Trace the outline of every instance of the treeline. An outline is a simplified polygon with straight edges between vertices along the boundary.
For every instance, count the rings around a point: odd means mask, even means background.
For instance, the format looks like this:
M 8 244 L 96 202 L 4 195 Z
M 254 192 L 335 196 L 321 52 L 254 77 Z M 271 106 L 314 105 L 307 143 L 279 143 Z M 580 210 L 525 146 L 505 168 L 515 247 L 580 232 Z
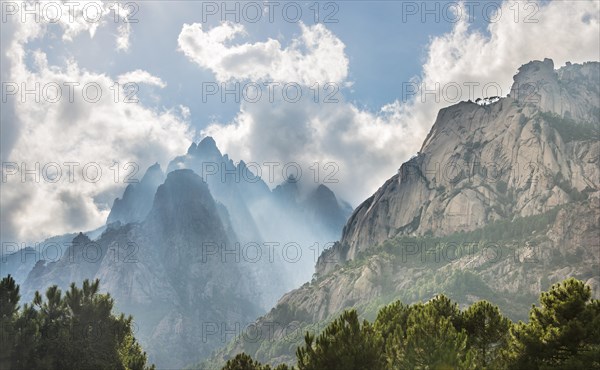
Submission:
M 112 313 L 114 301 L 108 294 L 99 294 L 99 281 L 90 282 L 85 280 L 81 289 L 73 283 L 64 296 L 57 286 L 49 287 L 44 297 L 37 291 L 32 303 L 19 307 L 20 296 L 19 287 L 10 275 L 0 281 L 0 369 L 125 369 L 138 370 L 155 368 L 147 364 L 147 357 L 134 337 L 132 330 L 132 317 L 116 316 Z
M 445 296 L 439 295 L 426 303 L 406 305 L 398 301 L 381 309 L 374 323 L 360 322 L 356 310 L 346 311 L 334 321 L 317 337 L 307 333 L 304 344 L 296 350 L 297 366 L 280 365 L 275 368 L 261 364 L 243 353 L 228 361 L 222 370 L 354 370 L 437 369 L 582 369 L 600 369 L 600 302 L 591 298 L 591 289 L 581 281 L 571 278 L 540 294 L 540 307 L 534 305 L 530 310 L 528 322 L 514 323 L 502 315 L 497 306 L 485 301 L 480 301 L 463 310 Z

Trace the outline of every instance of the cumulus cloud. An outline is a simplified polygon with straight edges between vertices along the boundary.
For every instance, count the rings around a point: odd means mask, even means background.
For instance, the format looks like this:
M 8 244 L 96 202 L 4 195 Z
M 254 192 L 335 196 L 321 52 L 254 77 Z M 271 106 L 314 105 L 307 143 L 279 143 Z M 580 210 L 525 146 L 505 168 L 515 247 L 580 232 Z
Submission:
M 166 83 L 160 78 L 151 74 L 144 70 L 138 69 L 118 76 L 117 81 L 122 85 L 129 83 L 142 83 L 156 86 L 162 88 L 166 87 Z
M 306 98 L 294 103 L 278 100 L 273 103 L 264 100 L 254 103 L 242 102 L 237 115 L 231 122 L 214 122 L 202 132 L 214 136 L 220 148 L 234 159 L 259 162 L 299 162 L 305 179 L 312 179 L 314 174 L 310 169 L 315 161 L 320 165 L 319 181 L 332 174 L 329 184 L 340 196 L 356 205 L 370 195 L 388 178 L 394 174 L 402 162 L 418 151 L 440 108 L 452 104 L 442 93 L 442 86 L 450 84 L 480 83 L 471 97 L 464 88 L 460 100 L 481 97 L 481 86 L 491 83 L 501 86 L 505 95 L 519 66 L 534 59 L 553 58 L 556 65 L 597 59 L 600 52 L 599 2 L 538 2 L 537 23 L 516 22 L 509 2 L 502 4 L 502 16 L 483 31 L 473 28 L 463 16 L 450 32 L 433 38 L 427 48 L 423 72 L 414 79 L 421 88 L 432 89 L 439 83 L 437 94 L 421 97 L 418 92 L 406 101 L 399 99 L 373 111 L 364 110 L 344 99 L 343 88 L 336 96 L 338 103 L 325 103 L 322 95 L 318 103 Z M 55 103 L 45 101 L 20 103 L 18 95 L 2 106 L 2 160 L 33 169 L 38 162 L 43 175 L 43 165 L 54 162 L 63 170 L 61 179 L 54 184 L 55 169 L 47 167 L 47 178 L 35 183 L 31 174 L 21 183 L 21 173 L 12 174 L 2 183 L 1 222 L 3 239 L 34 240 L 54 234 L 95 227 L 103 223 L 112 201 L 122 190 L 124 177 L 137 168 L 124 166 L 129 162 L 140 164 L 136 178 L 154 161 L 165 163 L 187 146 L 192 135 L 188 130 L 189 108 L 182 106 L 167 110 L 124 102 L 127 93 L 114 87 L 118 81 L 135 80 L 162 88 L 167 83 L 143 70 L 136 70 L 116 78 L 84 69 L 73 59 L 61 67 L 51 64 L 43 51 L 32 50 L 30 42 L 40 40 L 46 35 L 48 24 L 12 21 L 3 25 L 2 80 L 44 86 L 54 82 L 62 87 L 63 98 Z M 340 86 L 350 86 L 348 59 L 343 41 L 322 25 L 308 26 L 299 23 L 300 34 L 285 45 L 274 39 L 250 43 L 242 40 L 247 31 L 241 25 L 224 23 L 209 30 L 199 24 L 184 24 L 178 39 L 179 50 L 193 63 L 212 72 L 218 81 L 269 80 L 302 84 L 304 97 L 311 96 L 308 87 L 315 82 L 334 82 Z M 102 11 L 104 21 L 93 24 L 78 21 L 61 24 L 62 38 L 67 42 L 83 32 L 93 37 L 115 14 Z M 83 165 L 96 162 L 103 172 L 98 182 L 85 181 L 82 175 Z M 125 24 L 118 27 L 115 39 L 118 50 L 129 49 L 130 27 Z M 87 102 L 82 96 L 85 83 L 98 85 L 104 94 L 96 103 Z M 73 104 L 68 101 L 68 85 L 75 81 Z M 65 166 L 69 162 L 79 162 L 73 173 Z M 118 183 L 114 182 L 115 162 L 119 162 Z M 93 164 L 86 175 L 93 177 L 95 168 Z M 398 96 L 403 88 L 403 82 L 398 80 Z M 330 161 L 338 166 L 324 168 Z
M 178 108 L 161 110 L 138 103 L 128 102 L 127 92 L 117 82 L 122 79 L 147 83 L 162 87 L 166 84 L 161 79 L 139 69 L 114 79 L 107 75 L 83 69 L 75 60 L 68 60 L 65 66 L 50 65 L 46 53 L 40 50 L 31 50 L 30 42 L 43 37 L 47 30 L 47 24 L 31 22 L 11 22 L 12 38 L 6 49 L 7 79 L 20 91 L 9 96 L 2 108 L 11 107 L 12 119 L 18 122 L 18 132 L 14 133 L 10 152 L 3 153 L 1 219 L 3 240 L 30 242 L 61 233 L 93 229 L 103 224 L 115 197 L 120 195 L 128 179 L 140 179 L 147 167 L 157 161 L 164 164 L 189 144 L 192 135 L 187 122 Z M 64 28 L 68 39 L 85 29 L 77 25 Z M 12 131 L 13 127 L 5 122 L 3 115 L 2 127 L 3 133 Z M 22 95 L 23 88 L 38 90 L 37 94 Z M 33 63 L 25 62 L 30 56 Z
M 501 87 L 501 93 L 492 88 L 486 91 L 506 95 L 509 91 L 513 77 L 519 66 L 533 60 L 552 58 L 558 67 L 567 61 L 578 62 L 597 60 L 600 51 L 599 2 L 554 2 L 547 3 L 535 2 L 537 12 L 531 19 L 537 23 L 527 23 L 523 13 L 515 20 L 513 2 L 502 3 L 502 15 L 483 32 L 470 26 L 466 7 L 462 7 L 462 16 L 449 33 L 433 38 L 428 46 L 426 61 L 421 75 L 405 83 L 398 81 L 399 92 L 408 85 L 415 93 L 408 99 L 398 99 L 375 112 L 365 111 L 342 99 L 336 104 L 315 104 L 303 101 L 297 103 L 275 102 L 241 103 L 239 114 L 232 122 L 215 122 L 202 133 L 214 136 L 221 147 L 235 158 L 259 162 L 278 161 L 297 161 L 306 169 L 314 162 L 326 163 L 332 161 L 338 164 L 337 183 L 328 184 L 340 195 L 356 205 L 371 194 L 398 170 L 400 164 L 418 151 L 439 110 L 458 101 L 482 97 L 484 86 Z M 284 52 L 275 40 L 229 48 L 224 43 L 244 31 L 242 27 L 226 24 L 205 32 L 200 25 L 184 25 L 179 38 L 180 47 L 191 60 L 214 72 L 218 80 L 239 79 L 268 75 L 295 76 L 300 83 L 306 80 L 299 67 L 278 71 L 280 56 Z M 317 64 L 318 73 L 325 76 L 336 73 L 334 66 L 348 66 L 343 45 L 332 33 L 319 26 L 320 40 L 337 45 L 336 51 L 328 54 L 327 63 Z M 241 56 L 230 70 L 224 61 L 247 52 L 260 55 L 258 67 L 254 69 L 255 62 L 244 64 Z M 312 44 L 315 31 L 301 25 L 303 34 L 302 41 L 296 40 L 292 45 L 303 43 Z M 292 66 L 304 66 L 316 53 L 296 54 Z M 455 83 L 462 88 L 458 97 L 445 95 L 444 87 Z M 335 80 L 343 83 L 348 73 L 344 70 Z M 426 90 L 433 90 L 434 94 L 420 95 Z M 213 53 L 218 56 L 211 61 Z
M 497 21 L 490 24 L 487 29 L 489 35 L 470 28 L 464 7 L 460 19 L 451 32 L 433 39 L 428 49 L 427 60 L 423 68 L 423 82 L 430 88 L 437 82 L 443 85 L 454 82 L 462 86 L 469 82 L 477 82 L 481 85 L 475 92 L 481 97 L 481 87 L 491 83 L 501 86 L 503 95 L 509 93 L 512 78 L 519 66 L 533 60 L 542 60 L 547 57 L 554 60 L 555 66 L 559 67 L 569 61 L 579 63 L 598 59 L 600 52 L 599 2 L 561 1 L 553 1 L 548 3 L 530 2 L 532 6 L 525 13 L 522 2 L 507 1 L 502 4 Z M 519 16 L 515 19 L 515 9 L 521 9 Z M 465 88 L 464 97 L 468 96 Z
M 132 16 L 137 12 L 137 5 L 133 3 L 122 4 L 118 2 L 108 2 L 100 0 L 60 1 L 49 2 L 28 0 L 4 5 L 3 10 L 7 19 L 25 21 L 24 32 L 31 32 L 34 28 L 39 32 L 45 32 L 45 28 L 50 25 L 59 25 L 62 29 L 62 40 L 71 42 L 79 33 L 88 32 L 92 38 L 99 28 L 111 22 L 119 25 L 117 29 L 118 35 L 116 39 L 117 50 L 127 50 L 129 46 L 129 41 L 131 30 L 131 21 L 135 21 Z M 36 37 L 32 33 L 30 37 Z
M 236 44 L 230 45 L 235 39 L 246 35 L 245 26 L 230 22 L 225 22 L 220 25 L 206 31 L 201 23 L 184 24 L 178 39 L 179 48 L 188 58 L 202 67 L 211 70 L 219 82 L 248 79 L 253 81 L 262 80 L 272 80 L 280 82 L 295 82 L 309 85 L 318 82 L 340 82 L 346 79 L 348 70 L 348 60 L 344 53 L 345 45 L 330 31 L 322 25 L 307 26 L 300 22 L 301 36 L 292 40 L 289 46 L 283 48 L 279 41 L 271 38 L 263 42 Z

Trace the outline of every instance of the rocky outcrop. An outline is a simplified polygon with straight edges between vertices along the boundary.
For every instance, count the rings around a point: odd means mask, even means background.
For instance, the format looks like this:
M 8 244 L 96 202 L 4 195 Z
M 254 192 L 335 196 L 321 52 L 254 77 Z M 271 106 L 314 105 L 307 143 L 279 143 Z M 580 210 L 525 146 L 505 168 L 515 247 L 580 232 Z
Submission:
M 339 260 L 354 259 L 358 253 L 398 235 L 447 235 L 455 232 L 473 230 L 495 220 L 540 214 L 558 205 L 573 201 L 582 193 L 594 193 L 600 189 L 600 143 L 598 139 L 598 115 L 600 111 L 598 85 L 600 66 L 598 62 L 567 66 L 555 71 L 551 59 L 522 66 L 515 77 L 510 96 L 487 106 L 464 102 L 441 110 L 419 153 L 402 165 L 398 173 L 385 183 L 375 194 L 356 209 L 344 228 L 340 245 L 331 251 Z M 318 272 L 325 272 L 328 268 L 322 267 Z
M 550 58 L 543 61 L 534 61 L 522 66 L 515 77 L 510 96 L 520 102 L 533 105 L 543 112 L 553 112 L 562 117 L 573 119 L 579 122 L 588 122 L 597 123 L 598 117 L 598 96 L 600 92 L 600 70 L 597 62 L 590 62 L 582 64 L 569 64 L 555 71 L 554 64 Z

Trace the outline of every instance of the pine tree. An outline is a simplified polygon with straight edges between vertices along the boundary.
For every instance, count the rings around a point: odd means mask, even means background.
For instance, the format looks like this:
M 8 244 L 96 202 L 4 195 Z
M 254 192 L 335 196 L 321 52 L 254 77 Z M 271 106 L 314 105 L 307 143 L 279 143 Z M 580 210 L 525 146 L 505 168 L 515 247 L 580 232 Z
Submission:
M 10 274 L 0 282 L 0 347 L 2 350 L 0 353 L 0 369 L 8 368 L 14 352 L 15 323 L 16 323 L 19 307 L 18 303 L 20 299 L 19 288 Z
M 297 353 L 298 366 L 299 370 L 319 370 L 323 369 L 336 370 L 355 370 L 370 369 L 375 370 L 384 369 L 384 363 L 381 348 L 381 341 L 371 325 L 365 320 L 361 326 L 356 310 L 346 311 L 337 319 L 328 325 L 324 332 L 315 339 L 310 333 L 306 333 L 304 346 L 298 348 Z
M 46 291 L 45 299 L 36 291 L 32 305 L 25 304 L 22 310 L 18 311 L 18 286 L 14 285 L 14 281 L 10 276 L 0 281 L 0 300 L 3 318 L 12 311 L 11 338 L 2 348 L 2 368 L 86 369 L 126 369 L 137 370 L 147 369 L 146 356 L 132 334 L 132 317 L 112 315 L 113 301 L 108 294 L 99 294 L 99 281 L 84 281 L 81 289 L 73 284 L 64 296 L 58 286 L 52 286 Z
M 503 368 L 505 365 L 508 343 L 510 336 L 509 331 L 512 323 L 500 313 L 498 307 L 486 301 L 479 301 L 470 306 L 463 314 L 462 324 L 468 336 L 468 345 L 474 351 L 477 368 L 484 369 L 488 368 L 493 369 Z
M 228 360 L 225 366 L 220 370 L 272 370 L 272 367 L 269 365 L 263 365 L 259 362 L 255 360 L 250 356 L 245 353 L 240 353 L 232 359 Z M 293 370 L 293 367 L 289 367 L 285 364 L 281 364 L 274 368 L 274 370 Z
M 540 369 L 551 368 L 574 369 L 585 369 L 600 368 L 600 303 L 596 300 L 591 300 L 591 288 L 573 277 L 558 284 L 553 285 L 549 291 L 541 294 L 540 299 L 541 307 L 533 306 L 530 312 L 528 323 L 519 323 L 511 331 L 512 340 L 511 347 L 514 366 L 518 368 Z
M 441 315 L 435 305 L 427 303 L 413 306 L 408 317 L 405 338 L 394 336 L 386 348 L 388 369 L 444 369 L 457 368 L 466 369 L 473 368 L 473 353 L 467 348 L 467 333 L 457 331 L 452 322 L 452 316 Z
M 226 364 L 221 370 L 262 370 L 264 369 L 262 365 L 251 357 L 245 353 L 237 354 L 233 359 L 228 360 Z
M 439 316 L 443 317 L 448 318 L 458 333 L 462 328 L 462 316 L 459 308 L 457 303 L 452 301 L 446 296 L 442 294 L 437 295 L 426 304 L 432 306 L 435 310 Z M 458 278 L 466 279 L 466 276 L 459 275 Z
M 400 301 L 397 301 L 384 307 L 379 311 L 374 324 L 374 330 L 381 335 L 383 348 L 386 348 L 389 341 L 395 336 L 405 338 L 408 319 L 412 307 L 404 304 Z

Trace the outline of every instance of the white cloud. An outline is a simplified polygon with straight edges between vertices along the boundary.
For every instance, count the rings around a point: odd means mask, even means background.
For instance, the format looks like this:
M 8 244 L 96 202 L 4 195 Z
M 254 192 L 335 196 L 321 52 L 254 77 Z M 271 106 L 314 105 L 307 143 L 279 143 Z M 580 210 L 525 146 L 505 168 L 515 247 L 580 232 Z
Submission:
M 144 70 L 138 69 L 133 71 L 123 74 L 117 77 L 117 81 L 122 85 L 129 83 L 142 83 L 157 86 L 161 88 L 166 87 L 166 83 L 162 81 L 159 77 L 155 76 Z
M 418 79 L 428 90 L 440 85 L 438 96 L 428 95 L 423 100 L 419 94 L 406 102 L 396 101 L 385 106 L 375 113 L 362 110 L 343 100 L 336 104 L 286 103 L 242 103 L 237 117 L 231 122 L 215 122 L 203 132 L 214 136 L 219 145 L 234 158 L 263 162 L 268 161 L 298 161 L 306 170 L 314 161 L 339 163 L 338 184 L 328 184 L 339 194 L 356 205 L 375 191 L 384 181 L 395 173 L 401 164 L 418 151 L 439 110 L 452 104 L 451 97 L 442 95 L 443 87 L 452 82 L 464 87 L 459 100 L 481 97 L 483 85 L 491 83 L 501 86 L 505 96 L 512 83 L 512 77 L 520 66 L 532 60 L 554 59 L 557 67 L 568 61 L 581 62 L 598 59 L 600 44 L 600 29 L 598 21 L 599 2 L 555 1 L 548 3 L 535 3 L 539 10 L 535 16 L 537 23 L 525 23 L 522 12 L 519 22 L 515 22 L 512 2 L 502 3 L 502 17 L 487 28 L 488 35 L 469 26 L 464 15 L 449 33 L 433 38 L 429 45 L 422 75 Z M 268 63 L 258 64 L 262 69 L 249 69 L 253 63 L 243 69 L 225 69 L 222 56 L 254 49 L 276 51 L 262 53 L 271 64 L 281 50 L 278 44 L 272 48 L 268 46 L 273 40 L 246 46 L 242 49 L 224 47 L 223 42 L 244 30 L 227 25 L 221 26 L 217 36 L 205 31 L 198 25 L 185 25 L 180 35 L 180 45 L 188 57 L 200 65 L 213 71 L 219 80 L 240 79 L 266 74 Z M 333 60 L 348 61 L 341 47 L 331 54 L 328 62 L 319 65 L 321 75 L 333 75 L 335 71 Z M 303 66 L 315 55 L 297 55 L 292 66 Z M 473 96 L 469 96 L 465 83 L 480 83 Z M 303 42 L 310 45 L 313 40 L 303 25 Z M 339 41 L 335 36 L 321 28 L 318 33 L 328 35 L 326 39 Z M 344 73 L 339 75 L 337 81 L 344 83 L 347 74 L 344 68 Z M 268 76 L 286 73 L 273 68 Z M 211 63 L 209 56 L 213 53 L 218 54 Z M 398 85 L 399 96 L 402 88 L 399 80 Z
M 126 51 L 129 49 L 130 43 L 130 35 L 131 31 L 130 24 L 124 24 L 119 26 L 118 26 L 117 30 L 118 34 L 116 39 L 117 49 L 117 50 Z
M 164 164 L 188 146 L 193 134 L 178 108 L 163 110 L 145 106 L 140 103 L 125 103 L 126 95 L 122 88 L 114 88 L 119 79 L 134 80 L 163 87 L 165 82 L 143 70 L 135 70 L 115 80 L 105 74 L 93 72 L 80 67 L 75 60 L 69 60 L 64 67 L 49 64 L 46 54 L 39 50 L 31 51 L 28 43 L 44 36 L 47 30 L 45 24 L 12 22 L 13 38 L 6 50 L 7 80 L 31 89 L 39 83 L 41 92 L 47 86 L 51 86 L 36 103 L 34 95 L 24 96 L 24 103 L 20 94 L 10 97 L 4 108 L 10 106 L 13 114 L 11 120 L 18 122 L 18 131 L 11 125 L 2 124 L 3 135 L 8 131 L 15 130 L 10 152 L 3 153 L 3 162 L 15 162 L 21 172 L 13 175 L 11 170 L 2 172 L 8 180 L 2 183 L 1 223 L 3 240 L 27 242 L 62 233 L 95 228 L 103 224 L 114 198 L 122 193 L 126 176 L 134 171 L 139 171 L 132 177 L 140 179 L 147 167 L 157 161 Z M 21 179 L 23 165 L 41 175 L 37 182 L 33 174 L 27 175 L 24 183 Z M 68 39 L 81 30 L 78 26 L 64 28 Z M 58 167 L 63 174 L 56 183 L 50 182 Z M 61 89 L 62 97 L 53 103 L 57 86 Z M 28 66 L 26 57 L 33 55 L 34 65 Z M 95 102 L 96 86 L 103 94 Z M 78 84 L 72 89 L 72 102 L 68 85 L 72 83 Z M 84 97 L 83 87 L 87 85 L 92 87 Z M 97 167 L 103 172 L 95 183 Z M 87 180 L 82 172 L 88 164 Z M 68 165 L 74 161 L 79 165 Z M 43 178 L 46 173 L 51 179 Z M 128 161 L 135 164 L 127 166 Z
M 29 86 L 37 82 L 79 82 L 75 102 L 2 104 L 2 160 L 20 163 L 98 162 L 104 172 L 99 183 L 84 182 L 78 172 L 74 183 L 21 183 L 16 175 L 2 186 L 1 218 L 3 238 L 30 240 L 77 229 L 88 229 L 103 223 L 110 203 L 123 187 L 112 180 L 112 160 L 121 162 L 121 180 L 125 172 L 122 166 L 128 161 L 140 163 L 140 172 L 156 160 L 163 163 L 186 148 L 191 134 L 186 123 L 190 116 L 188 107 L 176 107 L 172 110 L 159 110 L 139 104 L 115 103 L 112 88 L 116 81 L 104 74 L 87 71 L 72 59 L 65 68 L 50 64 L 44 52 L 30 50 L 29 41 L 41 40 L 47 30 L 45 24 L 12 22 L 3 25 L 3 81 L 25 82 Z M 365 111 L 339 97 L 341 102 L 335 104 L 317 103 L 304 99 L 297 103 L 243 103 L 233 122 L 215 122 L 203 132 L 213 135 L 222 149 L 236 159 L 261 162 L 301 162 L 305 179 L 313 176 L 309 168 L 313 162 L 339 164 L 338 183 L 329 184 L 338 194 L 356 204 L 366 198 L 397 170 L 401 163 L 418 150 L 439 109 L 452 103 L 442 100 L 437 102 L 430 97 L 426 100 L 394 101 L 375 112 Z M 472 29 L 466 22 L 457 23 L 451 32 L 431 40 L 420 80 L 430 88 L 436 83 L 495 82 L 508 89 L 518 66 L 534 59 L 553 58 L 556 65 L 597 59 L 600 52 L 599 2 L 555 1 L 539 5 L 538 23 L 515 22 L 508 3 L 503 4 L 503 17 L 483 32 Z M 183 26 L 178 42 L 181 50 L 190 60 L 215 74 L 218 81 L 245 80 L 269 80 L 297 82 L 310 86 L 314 82 L 332 81 L 342 86 L 351 86 L 348 76 L 348 61 L 342 41 L 322 25 L 310 26 L 300 25 L 300 35 L 285 46 L 273 38 L 262 42 L 244 43 L 236 40 L 246 34 L 243 27 L 227 23 L 209 30 L 197 24 Z M 75 22 L 61 25 L 63 40 L 69 41 L 82 32 L 94 36 L 105 23 L 91 24 Z M 106 93 L 97 104 L 81 101 L 81 87 L 88 82 L 98 83 Z M 128 50 L 130 29 L 128 25 L 116 34 L 119 50 Z M 143 71 L 133 71 L 139 80 L 162 88 L 165 82 Z M 35 66 L 28 67 L 24 61 L 31 56 Z M 320 179 L 332 171 L 321 168 Z M 107 22 L 111 22 L 112 13 L 106 13 Z M 398 96 L 403 88 L 398 80 Z
M 203 68 L 211 70 L 220 82 L 235 80 L 273 80 L 279 82 L 295 82 L 309 86 L 316 82 L 340 82 L 346 79 L 348 71 L 348 60 L 344 53 L 345 45 L 321 24 L 308 27 L 300 22 L 301 36 L 292 40 L 288 47 L 283 48 L 279 41 L 271 38 L 263 42 L 237 44 L 228 46 L 234 39 L 247 34 L 243 25 L 225 22 L 209 30 L 205 30 L 201 24 L 184 24 L 178 39 L 179 48 L 188 58 Z
M 122 4 L 118 2 L 109 2 L 100 0 L 58 1 L 47 2 L 29 0 L 15 3 L 17 14 L 12 14 L 12 7 L 6 8 L 11 10 L 10 14 L 5 15 L 12 20 L 25 18 L 26 22 L 22 29 L 30 31 L 37 28 L 39 32 L 44 32 L 46 27 L 52 24 L 58 24 L 62 29 L 62 40 L 67 41 L 73 41 L 76 36 L 83 32 L 88 32 L 92 38 L 99 28 L 109 23 L 118 24 L 116 42 L 117 50 L 128 50 L 131 30 L 130 18 L 138 7 L 135 3 Z
M 496 83 L 503 87 L 503 96 L 509 91 L 513 76 L 521 65 L 532 60 L 542 60 L 547 57 L 553 59 L 556 67 L 563 65 L 568 61 L 580 63 L 597 59 L 600 54 L 600 29 L 599 22 L 600 2 L 566 1 L 555 1 L 545 4 L 535 1 L 530 2 L 531 6 L 525 13 L 523 2 L 508 1 L 502 4 L 500 21 L 488 25 L 489 36 L 470 28 L 467 22 L 468 17 L 463 16 L 450 33 L 434 38 L 430 45 L 427 60 L 423 68 L 424 81 L 431 87 L 436 81 L 443 85 L 453 81 L 461 85 L 465 82 Z M 521 9 L 519 18 L 515 19 L 516 8 Z

